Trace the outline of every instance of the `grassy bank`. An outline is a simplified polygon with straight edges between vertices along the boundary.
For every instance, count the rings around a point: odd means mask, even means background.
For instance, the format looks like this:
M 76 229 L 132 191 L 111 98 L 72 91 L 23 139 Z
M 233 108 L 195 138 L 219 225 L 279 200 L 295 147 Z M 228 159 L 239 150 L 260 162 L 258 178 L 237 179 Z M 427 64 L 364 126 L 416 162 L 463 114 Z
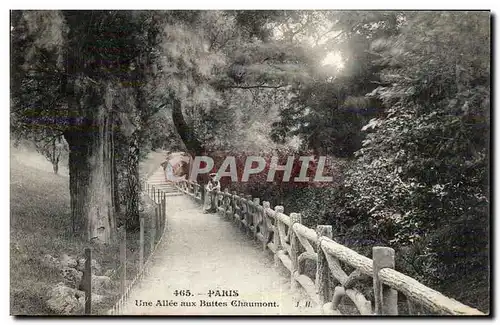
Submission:
M 67 173 L 53 174 L 51 165 L 42 157 L 30 150 L 11 148 L 10 169 L 11 173 L 10 202 L 10 310 L 12 315 L 44 315 L 54 313 L 46 308 L 47 293 L 54 285 L 63 280 L 62 275 L 41 263 L 41 259 L 46 253 L 58 258 L 62 254 L 83 257 L 84 249 L 90 245 L 80 238 L 75 238 L 71 233 L 70 199 L 69 194 L 69 179 Z M 118 242 L 106 246 L 92 245 L 93 256 L 101 265 L 103 270 L 117 270 L 119 266 L 119 251 Z M 138 268 L 138 234 L 127 234 L 127 251 L 128 261 L 127 268 L 128 278 L 132 279 Z M 146 175 L 157 169 L 163 157 L 162 153 L 151 153 L 148 159 L 141 164 L 141 175 Z M 114 281 L 109 291 L 110 299 L 94 312 L 101 313 L 111 307 L 118 293 L 119 283 L 119 272 L 111 276 Z M 149 253 L 147 247 L 145 254 Z

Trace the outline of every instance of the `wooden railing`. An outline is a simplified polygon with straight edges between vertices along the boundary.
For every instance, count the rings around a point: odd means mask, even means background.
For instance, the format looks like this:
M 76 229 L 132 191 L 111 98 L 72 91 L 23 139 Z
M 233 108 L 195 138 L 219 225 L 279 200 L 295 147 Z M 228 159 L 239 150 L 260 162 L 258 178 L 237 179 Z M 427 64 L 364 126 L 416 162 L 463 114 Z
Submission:
M 126 263 L 127 259 L 126 254 L 126 233 L 123 231 L 120 238 L 121 281 L 120 297 L 114 306 L 107 313 L 107 315 L 120 315 L 127 302 L 130 293 L 132 289 L 148 272 L 151 266 L 151 258 L 162 241 L 165 236 L 167 227 L 166 198 L 166 193 L 145 182 L 143 185 L 143 189 L 155 204 L 155 213 L 149 225 L 150 233 L 149 241 L 150 249 L 150 253 L 144 263 L 144 247 L 145 243 L 144 238 L 145 222 L 142 216 L 140 222 L 139 257 L 139 270 L 127 286 Z
M 276 266 L 282 265 L 289 271 L 292 289 L 302 287 L 307 294 L 322 310 L 324 314 L 398 315 L 401 309 L 405 310 L 404 314 L 413 315 L 433 314 L 448 315 L 486 315 L 480 311 L 463 304 L 424 285 L 412 278 L 394 270 L 394 249 L 387 247 L 372 247 L 372 260 L 334 241 L 332 225 L 318 225 L 314 231 L 301 223 L 301 215 L 297 213 L 284 214 L 284 206 L 276 206 L 273 210 L 268 202 L 260 203 L 260 199 L 226 190 L 206 193 L 214 198 L 211 202 L 213 208 L 222 216 L 237 223 L 262 244 L 263 250 L 272 252 Z M 202 198 L 199 184 L 183 180 L 178 186 L 181 191 L 201 202 Z M 373 300 L 367 299 L 366 294 L 360 287 L 359 283 L 367 280 L 372 284 L 370 290 L 373 295 Z M 315 266 L 315 274 L 306 271 L 307 261 Z M 340 305 L 344 297 L 348 298 L 353 303 Z M 354 270 L 348 274 L 343 270 L 347 268 Z

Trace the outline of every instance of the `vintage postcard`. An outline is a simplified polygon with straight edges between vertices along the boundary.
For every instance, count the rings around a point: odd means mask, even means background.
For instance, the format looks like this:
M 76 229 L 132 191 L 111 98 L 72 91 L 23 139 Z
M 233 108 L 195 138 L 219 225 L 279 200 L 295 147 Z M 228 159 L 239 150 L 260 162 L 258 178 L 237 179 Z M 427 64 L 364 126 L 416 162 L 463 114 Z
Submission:
M 490 315 L 490 145 L 491 15 L 490 11 L 302 10 L 11 10 L 10 15 L 10 315 L 191 316 L 240 315 L 361 316 Z

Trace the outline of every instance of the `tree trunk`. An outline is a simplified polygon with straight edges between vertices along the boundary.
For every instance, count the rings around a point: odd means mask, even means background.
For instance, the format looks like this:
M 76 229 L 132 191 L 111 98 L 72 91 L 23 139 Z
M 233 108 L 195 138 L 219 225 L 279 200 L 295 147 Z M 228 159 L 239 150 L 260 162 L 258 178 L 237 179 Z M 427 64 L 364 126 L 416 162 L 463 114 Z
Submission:
M 205 147 L 201 141 L 197 138 L 193 128 L 188 125 L 185 120 L 182 110 L 180 101 L 178 99 L 174 99 L 172 113 L 172 118 L 177 131 L 179 134 L 187 149 L 187 151 L 191 156 L 193 162 L 195 156 L 200 155 L 206 155 L 207 151 Z M 199 174 L 197 178 L 197 182 L 202 185 L 201 188 L 201 193 L 203 199 L 205 194 L 204 186 L 208 183 L 208 174 Z M 190 166 L 187 177 L 189 179 L 192 166 Z
M 109 182 L 109 186 L 106 186 L 107 196 L 109 195 L 109 200 L 106 201 L 108 213 L 110 231 L 109 229 L 109 237 L 112 241 L 116 238 L 115 230 L 117 229 L 116 222 L 116 215 L 114 209 L 114 204 L 113 200 L 114 196 L 115 181 L 114 176 L 114 145 L 113 136 L 114 124 L 114 120 L 112 117 L 112 113 L 107 112 L 105 116 L 104 122 L 104 126 L 103 135 L 105 140 L 104 143 L 104 155 L 102 161 L 104 165 L 105 177 Z
M 90 241 L 96 241 L 100 243 L 109 243 L 114 235 L 115 225 L 112 203 L 113 188 L 112 183 L 112 169 L 110 153 L 111 149 L 109 119 L 105 107 L 99 107 L 95 118 L 90 125 L 85 125 L 76 130 L 66 132 L 65 136 L 70 148 L 69 161 L 71 208 L 71 212 L 73 224 L 73 231 L 76 235 L 80 235 Z
M 111 149 L 112 157 L 111 161 L 112 167 L 112 179 L 113 189 L 112 187 L 113 194 L 112 198 L 115 216 L 121 214 L 121 208 L 119 192 L 118 171 L 116 155 L 116 151 L 117 147 L 115 145 L 115 134 L 114 127 L 111 131 L 111 143 L 112 151 Z M 113 121 L 114 124 L 114 118 Z
M 127 230 L 132 231 L 139 229 L 140 222 L 139 215 L 139 197 L 140 189 L 139 166 L 139 152 L 140 154 L 139 144 L 140 132 L 137 131 L 132 134 L 132 138 L 130 142 L 127 163 L 127 178 L 126 201 L 126 212 L 125 210 L 126 226 Z
M 57 176 L 58 172 L 58 161 L 52 163 L 53 167 L 53 171 L 55 175 L 56 174 Z
M 90 169 L 87 159 L 90 150 L 88 142 L 90 142 L 92 135 L 84 132 L 65 132 L 65 138 L 69 146 L 69 159 L 68 163 L 70 182 L 70 198 L 72 226 L 72 230 L 75 235 L 82 235 L 85 228 L 85 217 L 88 213 L 87 210 L 87 206 L 85 201 L 87 197 L 87 190 L 89 185 Z
M 35 143 L 38 152 L 44 155 L 48 161 L 52 164 L 54 174 L 58 175 L 58 167 L 61 151 L 60 147 L 60 143 L 61 139 L 60 136 L 56 136 L 58 137 L 53 137 L 50 143 L 51 144 L 41 144 Z M 59 139 L 59 145 L 55 142 Z
M 201 142 L 197 137 L 193 129 L 186 122 L 183 115 L 180 101 L 178 99 L 174 99 L 172 113 L 172 118 L 175 126 L 178 133 L 185 145 L 189 154 L 193 156 L 201 155 L 205 152 L 205 148 Z

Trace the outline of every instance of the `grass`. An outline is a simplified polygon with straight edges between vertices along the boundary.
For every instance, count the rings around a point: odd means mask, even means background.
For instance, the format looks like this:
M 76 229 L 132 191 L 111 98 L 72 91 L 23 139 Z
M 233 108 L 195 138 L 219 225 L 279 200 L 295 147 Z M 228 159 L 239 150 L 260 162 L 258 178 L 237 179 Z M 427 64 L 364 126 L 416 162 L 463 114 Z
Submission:
M 103 270 L 118 270 L 120 264 L 118 243 L 107 245 L 93 245 L 71 234 L 70 199 L 69 194 L 69 178 L 64 172 L 60 175 L 54 175 L 50 163 L 37 154 L 28 150 L 11 148 L 10 231 L 10 315 L 54 315 L 46 306 L 47 294 L 52 287 L 63 280 L 61 273 L 42 264 L 41 259 L 46 253 L 58 258 L 63 253 L 73 256 L 83 257 L 85 247 L 92 247 L 93 258 L 101 264 Z M 138 233 L 127 235 L 127 277 L 130 281 L 135 275 L 138 269 L 139 252 Z M 115 276 L 112 276 L 113 284 L 108 293 L 111 298 L 92 312 L 100 315 L 113 306 L 119 293 L 119 272 L 115 272 Z M 146 161 L 141 164 L 141 172 L 148 174 L 157 169 L 163 155 L 159 153 L 152 153 Z M 149 243 L 149 234 L 146 227 L 145 242 Z M 146 211 L 146 225 L 152 211 Z M 145 244 L 145 257 L 149 253 L 149 245 Z

